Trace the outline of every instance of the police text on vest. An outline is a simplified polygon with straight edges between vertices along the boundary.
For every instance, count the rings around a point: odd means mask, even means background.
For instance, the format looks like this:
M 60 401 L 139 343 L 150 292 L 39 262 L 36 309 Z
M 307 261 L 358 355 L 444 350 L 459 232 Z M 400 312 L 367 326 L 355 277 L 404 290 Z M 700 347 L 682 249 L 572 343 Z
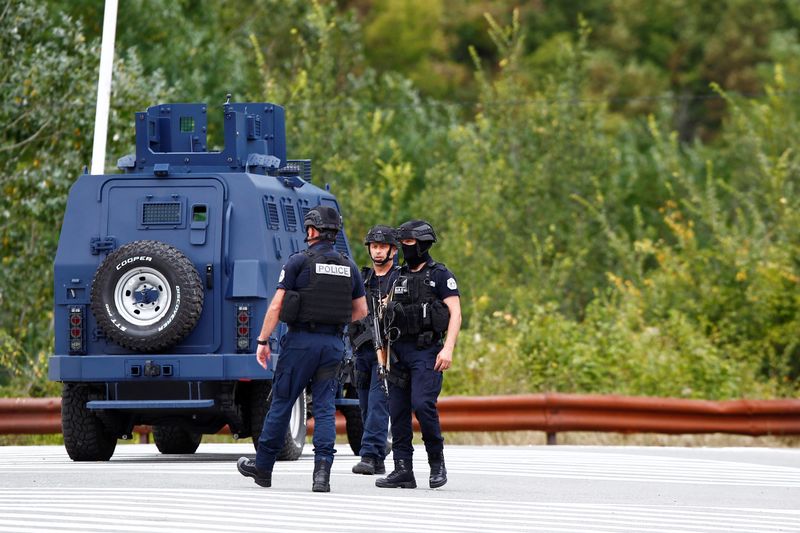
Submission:
M 330 264 L 326 264 L 316 263 L 316 274 L 332 275 L 346 277 L 350 277 L 351 275 L 349 266 Z

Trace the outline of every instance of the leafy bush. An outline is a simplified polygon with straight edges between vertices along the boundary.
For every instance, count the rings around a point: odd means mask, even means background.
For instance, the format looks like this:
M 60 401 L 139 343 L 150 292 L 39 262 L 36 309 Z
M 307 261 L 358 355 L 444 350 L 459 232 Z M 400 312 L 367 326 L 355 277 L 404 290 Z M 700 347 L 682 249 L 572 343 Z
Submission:
M 7 89 L 0 105 L 0 121 L 5 125 L 0 135 L 0 172 L 4 191 L 0 198 L 0 308 L 0 383 L 12 376 L 20 377 L 28 388 L 45 379 L 48 355 L 53 351 L 52 310 L 53 280 L 52 265 L 69 187 L 90 159 L 96 89 L 96 65 L 99 49 L 98 42 L 87 42 L 79 26 L 67 18 L 55 17 L 37 2 L 21 1 L 12 9 L 5 8 L 0 16 L 0 39 L 4 53 L 0 61 L 0 77 Z M 133 142 L 131 123 L 134 111 L 144 107 L 151 97 L 165 98 L 167 93 L 159 76 L 144 76 L 135 55 L 127 54 L 116 60 L 110 121 L 107 166 L 112 168 L 118 154 L 128 151 Z
M 794 396 L 800 371 L 800 232 L 799 159 L 792 143 L 798 138 L 797 35 L 778 29 L 782 6 L 770 3 L 771 15 L 752 19 L 759 41 L 770 35 L 769 46 L 744 46 L 747 67 L 725 66 L 723 78 L 741 71 L 747 80 L 768 80 L 765 97 L 745 99 L 715 86 L 718 96 L 703 104 L 704 129 L 719 123 L 712 134 L 693 141 L 681 97 L 617 102 L 614 95 L 639 94 L 643 87 L 694 87 L 709 74 L 694 62 L 688 79 L 671 79 L 655 67 L 657 58 L 671 57 L 679 43 L 666 27 L 650 33 L 647 21 L 685 3 L 643 10 L 644 16 L 605 20 L 604 2 L 592 2 L 587 10 L 599 23 L 597 34 L 579 16 L 573 33 L 556 19 L 573 8 L 550 9 L 555 30 L 530 47 L 532 19 L 514 15 L 507 26 L 486 18 L 496 52 L 472 51 L 475 85 L 476 102 L 450 102 L 422 96 L 419 81 L 435 94 L 443 80 L 424 80 L 427 59 L 416 50 L 397 51 L 382 33 L 403 15 L 377 10 L 369 20 L 366 37 L 355 13 L 338 11 L 334 3 L 264 0 L 253 5 L 254 18 L 237 27 L 222 8 L 195 15 L 188 4 L 171 5 L 162 13 L 192 36 L 167 47 L 143 46 L 134 26 L 123 29 L 115 73 L 109 163 L 132 150 L 132 112 L 161 101 L 220 97 L 233 82 L 236 99 L 276 101 L 286 106 L 290 155 L 314 158 L 316 182 L 330 184 L 339 198 L 357 261 L 368 260 L 360 239 L 374 223 L 398 224 L 414 216 L 429 219 L 440 237 L 431 253 L 457 273 L 466 322 L 444 390 L 452 395 L 548 391 L 612 393 L 711 398 Z M 0 161 L 4 192 L 0 201 L 0 306 L 0 365 L 7 376 L 20 376 L 13 389 L 42 395 L 47 354 L 52 351 L 52 259 L 69 186 L 89 156 L 98 41 L 84 37 L 80 25 L 27 0 L 0 15 L 0 40 L 6 53 L 0 61 L 0 77 L 9 88 L 1 107 Z M 751 22 L 749 4 L 739 2 L 712 36 L 716 49 Z M 627 33 L 647 44 L 641 60 L 620 61 Z M 405 74 L 373 68 L 375 60 L 401 52 Z M 438 32 L 419 44 L 427 52 L 444 53 Z M 206 23 L 218 15 L 223 24 L 211 29 Z M 703 35 L 686 37 L 695 50 Z M 785 57 L 786 68 L 765 59 Z M 169 68 L 161 74 L 158 53 Z M 63 5 L 76 10 L 86 2 Z M 267 15 L 274 24 L 257 23 Z M 443 2 L 429 6 L 437 14 Z

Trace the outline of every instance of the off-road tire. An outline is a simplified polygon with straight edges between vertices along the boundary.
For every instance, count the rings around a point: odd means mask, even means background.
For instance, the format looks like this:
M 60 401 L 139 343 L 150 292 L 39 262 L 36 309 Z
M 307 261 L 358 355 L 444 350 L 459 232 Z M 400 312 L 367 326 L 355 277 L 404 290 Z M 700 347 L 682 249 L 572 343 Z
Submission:
M 345 405 L 339 408 L 345 419 L 346 431 L 349 445 L 355 456 L 360 455 L 363 433 L 363 422 L 360 406 Z
M 276 459 L 282 461 L 293 461 L 299 459 L 302 454 L 305 443 L 307 427 L 307 400 L 305 391 L 303 391 L 296 401 L 293 407 L 293 415 L 290 419 L 289 426 L 286 433 L 283 447 L 277 455 Z M 268 411 L 272 400 L 272 388 L 270 388 L 267 398 L 265 416 Z M 253 436 L 254 447 L 258 448 L 258 438 L 260 437 L 261 427 L 257 431 L 259 436 Z
M 247 391 L 247 411 L 254 448 L 257 450 L 258 446 L 258 442 L 263 428 L 264 420 L 268 412 L 271 399 L 271 395 L 272 381 L 250 381 Z
M 158 450 L 163 454 L 194 454 L 202 440 L 202 434 L 191 432 L 179 426 L 154 425 L 153 432 L 154 441 Z
M 62 390 L 62 404 L 61 408 L 62 422 L 62 429 L 65 447 L 70 458 L 75 461 L 108 461 L 113 454 L 117 443 L 117 438 L 103 423 L 99 417 L 85 406 L 90 398 L 90 390 L 89 385 L 64 383 Z
M 92 285 L 91 298 L 91 308 L 99 327 L 113 342 L 134 351 L 149 352 L 165 349 L 181 341 L 195 328 L 203 308 L 204 290 L 200 276 L 189 258 L 178 249 L 159 241 L 144 240 L 127 243 L 107 256 L 96 271 Z M 140 302 L 135 298 L 141 288 L 147 291 L 146 296 L 156 300 Z

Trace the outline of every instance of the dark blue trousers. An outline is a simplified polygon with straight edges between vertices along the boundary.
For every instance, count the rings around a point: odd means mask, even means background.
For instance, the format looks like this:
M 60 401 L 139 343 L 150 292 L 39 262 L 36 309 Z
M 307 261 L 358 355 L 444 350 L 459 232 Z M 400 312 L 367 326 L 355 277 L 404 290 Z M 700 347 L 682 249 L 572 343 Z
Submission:
M 377 370 L 378 366 L 375 351 L 370 348 L 364 347 L 356 353 L 356 370 L 369 376 L 363 383 L 357 383 L 357 388 L 364 430 L 361 443 L 360 457 L 371 457 L 382 460 L 385 458 L 389 419 L 388 400 L 383 390 Z
M 442 373 L 434 370 L 436 357 L 441 348 L 439 345 L 418 349 L 415 342 L 402 341 L 392 344 L 392 350 L 398 360 L 394 365 L 408 372 L 409 380 L 404 388 L 390 382 L 389 411 L 392 423 L 391 427 L 393 439 L 392 447 L 394 459 L 412 459 L 414 449 L 412 445 L 413 432 L 412 425 L 412 410 L 418 420 L 426 450 L 429 456 L 443 452 L 444 440 L 442 436 L 436 404 L 442 387 L 443 378 Z
M 271 472 L 278 454 L 284 445 L 292 408 L 295 402 L 319 369 L 338 365 L 344 355 L 344 343 L 340 335 L 291 330 L 281 339 L 282 349 L 277 361 L 273 385 L 273 395 L 269 411 L 265 419 L 256 454 L 256 467 L 262 472 Z M 336 435 L 335 426 L 335 406 L 336 380 L 335 376 L 327 379 L 312 381 L 313 415 L 315 422 L 313 439 L 315 460 L 323 460 L 332 463 L 335 451 L 334 447 Z

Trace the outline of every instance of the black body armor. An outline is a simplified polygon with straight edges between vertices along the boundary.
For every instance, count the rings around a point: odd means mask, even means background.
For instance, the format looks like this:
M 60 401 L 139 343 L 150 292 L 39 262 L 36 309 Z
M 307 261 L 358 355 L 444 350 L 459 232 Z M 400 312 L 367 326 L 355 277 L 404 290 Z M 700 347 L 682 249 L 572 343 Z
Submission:
M 309 285 L 296 291 L 287 291 L 286 303 L 297 300 L 296 313 L 292 312 L 295 305 L 285 305 L 280 319 L 288 323 L 307 323 L 311 325 L 324 324 L 342 326 L 350 322 L 352 315 L 352 282 L 353 274 L 350 262 L 341 254 L 326 257 L 325 253 L 308 250 L 302 252 L 307 256 L 305 264 L 311 267 Z M 297 298 L 289 294 L 293 292 L 297 293 Z
M 444 265 L 430 261 L 419 272 L 412 272 L 407 267 L 403 267 L 399 277 L 393 288 L 392 295 L 392 301 L 389 307 L 389 317 L 390 327 L 396 329 L 400 339 L 407 340 L 416 339 L 421 346 L 438 343 L 447 329 L 449 322 L 450 314 L 446 304 L 436 295 L 431 284 L 431 277 L 433 272 L 438 269 L 444 269 Z

